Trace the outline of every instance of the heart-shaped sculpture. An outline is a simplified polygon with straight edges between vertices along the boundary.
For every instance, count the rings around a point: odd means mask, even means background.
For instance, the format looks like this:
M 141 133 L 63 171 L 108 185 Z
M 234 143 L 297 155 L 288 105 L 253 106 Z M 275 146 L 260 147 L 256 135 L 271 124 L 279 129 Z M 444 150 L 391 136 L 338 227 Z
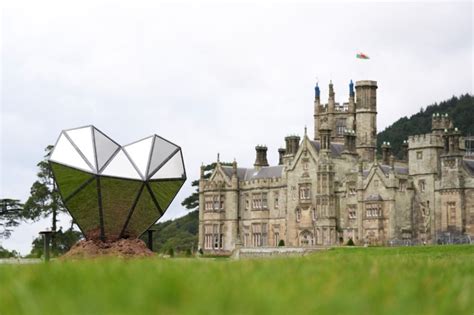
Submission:
M 186 176 L 182 154 L 180 147 L 157 135 L 145 138 L 124 146 L 120 145 L 93 126 L 86 126 L 62 131 L 50 156 L 49 160 L 58 189 L 65 206 L 87 239 L 99 239 L 112 241 L 121 238 L 136 238 L 142 234 L 162 216 L 186 180 Z

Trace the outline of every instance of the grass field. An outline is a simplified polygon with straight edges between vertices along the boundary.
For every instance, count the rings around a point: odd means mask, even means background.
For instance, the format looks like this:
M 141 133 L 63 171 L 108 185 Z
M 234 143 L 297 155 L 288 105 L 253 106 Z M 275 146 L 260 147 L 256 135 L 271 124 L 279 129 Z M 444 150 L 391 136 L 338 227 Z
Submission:
M 56 261 L 46 265 L 0 265 L 0 314 L 231 314 L 465 314 L 474 315 L 474 246 L 437 246 L 432 247 L 374 248 L 341 248 L 317 253 L 306 257 L 231 261 L 227 259 L 186 259 L 106 260 L 63 262 Z

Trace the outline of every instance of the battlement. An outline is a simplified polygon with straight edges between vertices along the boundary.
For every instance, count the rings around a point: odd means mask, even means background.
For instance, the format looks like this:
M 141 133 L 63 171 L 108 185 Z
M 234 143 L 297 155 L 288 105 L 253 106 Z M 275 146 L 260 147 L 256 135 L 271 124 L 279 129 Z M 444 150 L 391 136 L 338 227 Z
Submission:
M 410 136 L 408 138 L 408 145 L 409 145 L 408 149 L 416 149 L 426 147 L 431 147 L 435 146 L 438 147 L 442 147 L 443 145 L 443 141 L 442 136 L 436 134 L 428 133 L 426 134 L 422 134 Z
M 346 103 L 334 103 L 334 112 L 338 113 L 342 112 L 344 113 L 348 113 L 349 111 L 349 102 L 344 102 Z M 329 104 L 325 103 L 327 104 L 323 104 L 319 105 L 319 113 L 328 113 L 328 110 Z
M 453 126 L 451 118 L 449 117 L 447 113 L 446 114 L 434 113 L 432 117 L 432 130 L 435 131 L 441 131 L 452 128 Z

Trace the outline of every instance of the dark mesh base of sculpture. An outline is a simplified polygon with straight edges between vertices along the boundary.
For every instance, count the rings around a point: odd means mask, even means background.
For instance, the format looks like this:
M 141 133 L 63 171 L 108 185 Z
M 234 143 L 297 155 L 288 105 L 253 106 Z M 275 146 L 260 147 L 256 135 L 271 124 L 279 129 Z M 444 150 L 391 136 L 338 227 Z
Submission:
M 93 126 L 87 126 L 62 131 L 49 160 L 57 186 L 65 206 L 87 239 L 112 241 L 121 238 L 136 238 L 142 234 L 162 216 L 186 180 L 186 176 L 181 148 L 171 142 L 156 135 L 148 137 L 124 146 L 120 145 Z

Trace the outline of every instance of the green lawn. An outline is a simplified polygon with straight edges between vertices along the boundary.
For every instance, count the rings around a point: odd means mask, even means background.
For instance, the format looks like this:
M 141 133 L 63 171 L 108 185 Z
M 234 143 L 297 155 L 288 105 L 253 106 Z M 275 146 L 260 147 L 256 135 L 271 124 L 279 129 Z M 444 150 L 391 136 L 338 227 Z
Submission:
M 231 314 L 474 314 L 474 246 L 437 246 L 432 247 L 376 248 L 342 248 L 317 253 L 305 257 L 233 261 L 225 259 L 186 259 L 106 260 L 63 262 L 56 261 L 46 265 L 0 265 L 0 314 Z

